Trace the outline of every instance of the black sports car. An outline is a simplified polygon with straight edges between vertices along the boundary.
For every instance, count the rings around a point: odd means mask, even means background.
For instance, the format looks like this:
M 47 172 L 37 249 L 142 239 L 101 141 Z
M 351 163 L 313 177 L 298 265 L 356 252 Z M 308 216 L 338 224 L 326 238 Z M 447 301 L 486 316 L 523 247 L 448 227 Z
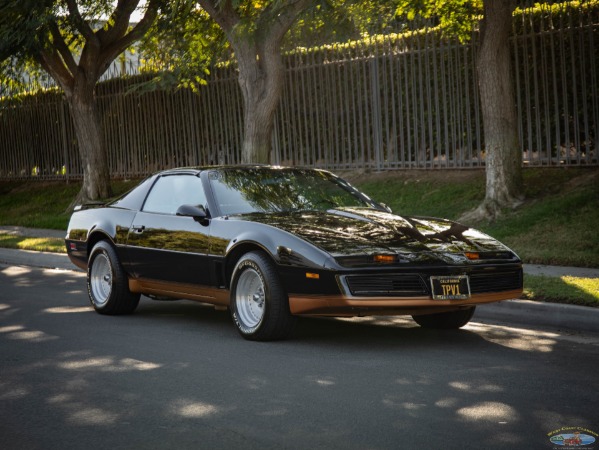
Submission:
M 469 322 L 477 304 L 516 298 L 522 293 L 522 264 L 516 253 L 487 235 L 454 222 L 441 219 L 397 216 L 332 173 L 321 170 L 259 166 L 172 169 L 155 174 L 115 201 L 102 206 L 80 207 L 71 217 L 66 240 L 67 251 L 73 263 L 87 270 L 88 293 L 92 306 L 101 314 L 126 314 L 134 311 L 142 294 L 155 299 L 191 299 L 230 309 L 234 323 L 244 338 L 255 340 L 281 339 L 291 335 L 297 316 L 411 315 L 421 327 L 458 328 Z

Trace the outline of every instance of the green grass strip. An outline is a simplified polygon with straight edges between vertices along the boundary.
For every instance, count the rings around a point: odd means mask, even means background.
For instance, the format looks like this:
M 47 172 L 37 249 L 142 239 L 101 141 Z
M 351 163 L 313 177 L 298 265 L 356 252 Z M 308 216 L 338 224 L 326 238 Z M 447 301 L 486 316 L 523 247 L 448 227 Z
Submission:
M 525 275 L 524 284 L 524 293 L 522 298 L 532 300 L 572 304 L 588 306 L 599 307 L 599 279 L 593 278 L 580 278 L 568 276 L 556 277 L 529 275 Z
M 63 239 L 55 238 L 40 238 L 10 235 L 0 233 L 0 248 L 7 248 L 48 252 L 61 253 L 66 253 L 65 243 Z

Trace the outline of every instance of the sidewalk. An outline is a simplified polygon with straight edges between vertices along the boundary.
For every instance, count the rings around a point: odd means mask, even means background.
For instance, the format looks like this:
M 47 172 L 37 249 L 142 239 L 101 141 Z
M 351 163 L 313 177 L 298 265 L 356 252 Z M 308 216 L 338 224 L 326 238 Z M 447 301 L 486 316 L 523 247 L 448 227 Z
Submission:
M 66 231 L 60 230 L 45 229 L 29 228 L 17 226 L 0 226 L 0 234 L 6 234 L 18 236 L 34 237 L 47 238 L 60 238 L 64 239 L 66 235 Z
M 534 275 L 541 275 L 553 277 L 570 276 L 581 278 L 599 278 L 599 269 L 591 268 L 585 268 L 561 266 L 554 266 L 530 264 L 524 264 L 523 266 L 525 274 Z

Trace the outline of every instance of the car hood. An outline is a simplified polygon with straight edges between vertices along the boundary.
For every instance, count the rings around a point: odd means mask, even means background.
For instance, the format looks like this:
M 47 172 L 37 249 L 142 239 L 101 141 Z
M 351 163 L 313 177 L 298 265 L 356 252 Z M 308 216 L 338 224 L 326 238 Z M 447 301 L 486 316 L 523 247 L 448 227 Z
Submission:
M 289 232 L 311 243 L 337 258 L 359 255 L 388 254 L 396 254 L 407 262 L 413 260 L 422 260 L 425 254 L 429 260 L 432 253 L 446 262 L 461 262 L 465 260 L 464 253 L 469 252 L 488 253 L 509 252 L 508 260 L 515 256 L 506 246 L 496 240 L 476 230 L 454 222 L 442 219 L 415 217 L 404 217 L 381 211 L 364 208 L 342 208 L 325 211 L 305 211 L 289 213 L 265 214 L 245 214 L 240 219 L 266 224 Z

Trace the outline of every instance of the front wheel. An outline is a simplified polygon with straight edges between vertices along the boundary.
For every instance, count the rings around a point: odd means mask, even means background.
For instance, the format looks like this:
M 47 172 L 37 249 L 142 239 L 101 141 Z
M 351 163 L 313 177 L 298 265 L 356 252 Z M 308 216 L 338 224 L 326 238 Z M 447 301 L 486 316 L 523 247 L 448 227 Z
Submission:
M 291 335 L 295 326 L 296 318 L 290 314 L 288 298 L 281 284 L 275 265 L 266 254 L 260 251 L 254 251 L 244 255 L 238 262 L 233 273 L 231 285 L 230 310 L 234 322 L 239 332 L 245 339 L 261 341 L 285 339 Z
M 129 290 L 127 277 L 121 265 L 115 250 L 107 241 L 100 241 L 93 248 L 90 255 L 88 263 L 87 277 L 88 293 L 90 301 L 97 313 L 110 315 L 131 314 L 136 308 L 140 299 L 140 294 L 134 294 Z
M 443 329 L 458 329 L 466 325 L 472 319 L 475 309 L 474 305 L 473 307 L 449 312 L 411 316 L 422 328 Z

